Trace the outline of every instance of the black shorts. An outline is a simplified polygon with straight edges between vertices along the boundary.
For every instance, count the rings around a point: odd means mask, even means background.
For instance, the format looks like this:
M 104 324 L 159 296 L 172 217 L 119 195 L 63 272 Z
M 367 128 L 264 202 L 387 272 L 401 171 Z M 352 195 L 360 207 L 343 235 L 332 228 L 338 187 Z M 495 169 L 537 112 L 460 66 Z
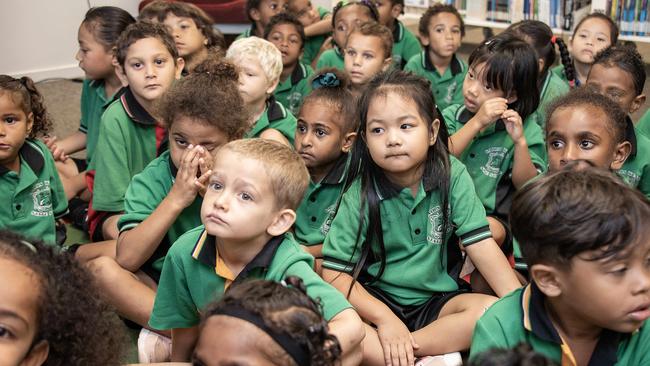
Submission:
M 85 159 L 72 158 L 72 159 L 76 166 L 79 172 L 80 173 L 81 173 L 87 170 L 88 164 L 87 165 L 87 160 Z
M 428 300 L 424 303 L 419 305 L 404 306 L 396 302 L 387 294 L 383 291 L 375 287 L 364 285 L 364 289 L 377 299 L 386 305 L 407 327 L 409 331 L 413 332 L 423 328 L 430 324 L 437 319 L 442 308 L 449 300 L 458 295 L 471 292 L 466 288 L 462 288 L 456 291 L 450 292 L 442 292 L 436 293 Z
M 116 215 L 120 215 L 123 213 L 115 212 L 106 212 L 100 217 L 93 233 L 92 234 L 91 241 L 93 242 L 97 242 L 106 240 L 103 235 L 103 224 L 111 217 Z
M 141 265 L 140 271 L 141 271 L 148 276 L 157 284 L 159 283 L 161 274 L 160 272 L 156 270 L 151 266 L 146 263 L 142 266 Z
M 503 242 L 500 247 L 505 256 L 509 259 L 513 254 L 514 249 L 513 246 L 513 237 L 508 222 L 497 216 L 493 215 L 486 215 L 492 218 L 499 222 L 504 228 L 506 235 Z

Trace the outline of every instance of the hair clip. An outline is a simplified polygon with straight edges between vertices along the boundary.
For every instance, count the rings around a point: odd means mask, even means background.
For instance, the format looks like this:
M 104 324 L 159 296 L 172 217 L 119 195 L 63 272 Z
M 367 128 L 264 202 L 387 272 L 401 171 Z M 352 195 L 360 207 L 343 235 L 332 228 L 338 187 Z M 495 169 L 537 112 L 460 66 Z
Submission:
M 340 81 L 334 72 L 327 72 L 317 76 L 312 82 L 312 89 L 318 89 L 324 87 L 336 87 L 340 86 Z
M 551 38 L 551 44 L 556 44 L 557 38 L 554 34 Z
M 35 246 L 31 243 L 25 240 L 20 240 L 20 244 L 21 243 L 26 246 L 29 250 L 36 254 L 37 252 L 37 250 Z

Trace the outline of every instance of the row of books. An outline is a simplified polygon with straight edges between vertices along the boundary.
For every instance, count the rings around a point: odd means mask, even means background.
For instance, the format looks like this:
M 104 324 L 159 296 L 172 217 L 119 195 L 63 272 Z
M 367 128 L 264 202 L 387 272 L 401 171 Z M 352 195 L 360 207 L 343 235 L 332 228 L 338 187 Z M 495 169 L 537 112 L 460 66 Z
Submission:
M 650 25 L 648 17 L 649 5 L 647 0 L 600 0 L 594 2 L 592 8 L 603 12 L 611 17 L 619 26 L 621 35 L 636 36 L 643 36 L 650 35 Z

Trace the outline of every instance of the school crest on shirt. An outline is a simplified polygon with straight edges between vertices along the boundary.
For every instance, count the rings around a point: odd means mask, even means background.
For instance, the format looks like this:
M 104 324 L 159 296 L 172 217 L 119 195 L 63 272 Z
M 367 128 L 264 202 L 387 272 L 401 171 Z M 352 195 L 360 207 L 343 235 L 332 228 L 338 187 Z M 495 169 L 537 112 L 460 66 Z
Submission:
M 636 188 L 638 185 L 641 177 L 637 174 L 632 171 L 628 170 L 619 170 L 618 173 L 629 186 Z
M 456 80 L 454 80 L 447 88 L 447 93 L 445 97 L 443 99 L 447 104 L 451 104 L 452 102 L 453 97 L 456 91 L 458 85 Z
M 501 165 L 508 151 L 505 147 L 491 147 L 487 149 L 486 148 L 485 153 L 488 157 L 488 161 L 480 168 L 483 174 L 488 177 L 495 179 L 499 177 L 501 173 Z
M 48 216 L 52 214 L 52 202 L 51 197 L 50 182 L 47 180 L 41 182 L 37 182 L 32 189 L 33 208 L 32 213 L 31 211 L 32 216 L 43 217 Z
M 321 226 L 320 229 L 321 234 L 325 236 L 327 235 L 331 227 L 331 223 L 336 212 L 336 204 L 333 204 L 326 208 L 325 210 L 327 214 L 327 218 L 326 219 Z
M 291 92 L 287 98 L 288 108 L 292 114 L 297 116 L 300 110 L 301 103 L 303 95 L 299 92 Z
M 429 208 L 428 216 L 429 222 L 429 231 L 427 235 L 427 239 L 428 243 L 436 245 L 442 245 L 444 241 L 446 235 L 443 236 L 443 224 L 444 218 L 442 209 L 440 205 Z M 447 227 L 446 234 L 451 234 L 451 228 L 449 224 Z M 450 209 L 448 209 L 448 217 L 450 213 Z

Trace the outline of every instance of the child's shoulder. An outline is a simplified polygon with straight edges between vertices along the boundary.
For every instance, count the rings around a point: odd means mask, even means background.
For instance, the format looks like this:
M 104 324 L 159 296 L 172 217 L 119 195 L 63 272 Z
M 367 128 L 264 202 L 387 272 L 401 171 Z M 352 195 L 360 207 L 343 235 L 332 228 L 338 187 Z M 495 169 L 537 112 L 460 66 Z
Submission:
M 207 235 L 203 225 L 197 227 L 188 231 L 179 237 L 172 245 L 168 252 L 167 256 L 173 260 L 178 262 L 180 261 L 184 262 L 184 259 L 191 259 L 199 242 L 205 243 L 205 240 L 200 240 L 202 236 Z
M 297 262 L 310 260 L 310 255 L 303 250 L 291 233 L 285 233 L 282 238 L 282 240 L 274 254 L 272 263 L 283 268 L 286 268 Z

